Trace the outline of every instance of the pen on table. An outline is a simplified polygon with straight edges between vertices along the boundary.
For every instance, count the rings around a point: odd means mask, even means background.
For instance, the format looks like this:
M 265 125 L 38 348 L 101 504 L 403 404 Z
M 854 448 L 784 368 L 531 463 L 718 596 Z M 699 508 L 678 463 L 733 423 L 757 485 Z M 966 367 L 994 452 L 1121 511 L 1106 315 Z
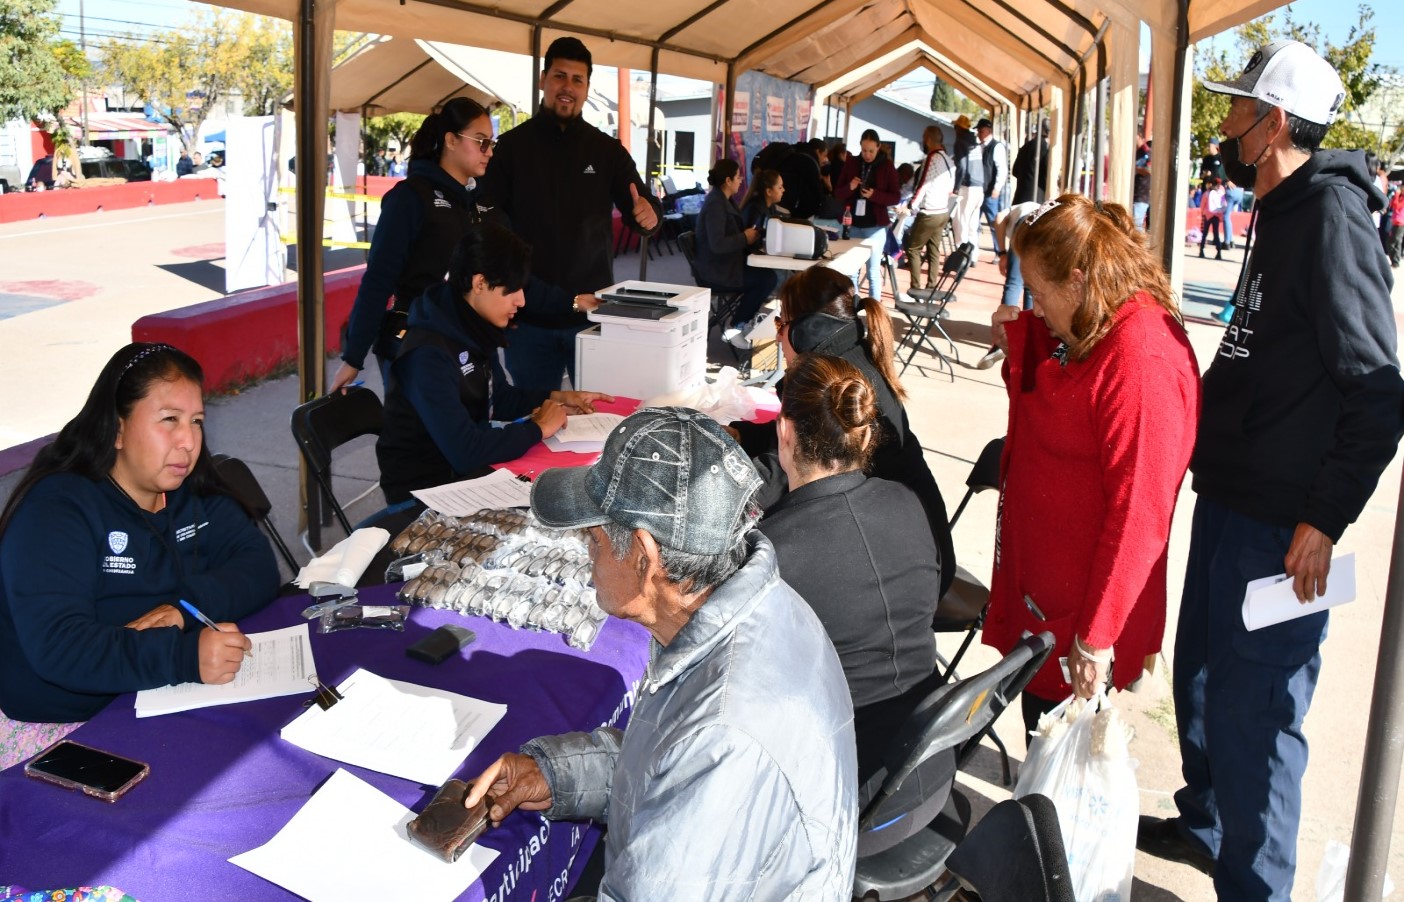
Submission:
M 222 632 L 221 628 L 209 618 L 190 603 L 184 599 L 180 599 L 179 604 L 200 622 L 204 625 L 218 632 Z M 245 649 L 245 656 L 251 658 L 252 654 L 251 650 Z

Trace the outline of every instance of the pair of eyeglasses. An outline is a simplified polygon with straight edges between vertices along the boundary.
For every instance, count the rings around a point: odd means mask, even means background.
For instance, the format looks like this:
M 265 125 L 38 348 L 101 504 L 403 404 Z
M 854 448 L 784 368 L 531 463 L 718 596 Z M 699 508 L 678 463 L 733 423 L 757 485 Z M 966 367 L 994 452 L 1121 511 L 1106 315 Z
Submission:
M 461 133 L 454 133 L 459 137 L 463 139 L 477 144 L 482 153 L 486 154 L 492 151 L 498 142 L 494 139 L 490 137 L 484 137 L 476 135 L 469 135 Z
M 777 316 L 774 321 L 777 334 L 784 332 L 790 323 L 786 320 Z

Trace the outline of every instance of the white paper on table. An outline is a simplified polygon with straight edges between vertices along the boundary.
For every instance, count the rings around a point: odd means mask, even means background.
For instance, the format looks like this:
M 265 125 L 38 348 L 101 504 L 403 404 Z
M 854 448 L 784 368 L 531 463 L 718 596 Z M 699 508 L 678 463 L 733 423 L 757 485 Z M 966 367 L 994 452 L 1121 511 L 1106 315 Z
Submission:
M 508 470 L 499 469 L 486 476 L 443 485 L 428 489 L 412 491 L 412 495 L 433 510 L 452 516 L 469 516 L 479 511 L 529 506 L 531 485 L 518 479 Z
M 327 710 L 313 706 L 281 730 L 282 738 L 315 754 L 428 785 L 443 784 L 507 711 L 507 705 L 489 703 L 446 691 L 381 677 L 360 668 L 337 687 L 343 698 Z
M 365 527 L 356 530 L 322 555 L 313 559 L 300 570 L 295 582 L 301 588 L 309 588 L 313 582 L 329 582 L 351 587 L 356 585 L 375 556 L 390 540 L 389 531 L 378 527 Z
M 1327 591 L 1312 602 L 1304 604 L 1298 601 L 1293 588 L 1293 581 L 1284 574 L 1256 579 L 1247 584 L 1243 606 L 1243 617 L 1246 629 L 1252 631 L 1311 614 L 1353 601 L 1356 595 L 1356 573 L 1354 552 L 1333 559 L 1327 580 Z
M 315 688 L 308 678 L 316 672 L 309 636 L 308 623 L 273 631 L 246 634 L 252 645 L 252 657 L 246 656 L 235 679 L 225 684 L 186 683 L 138 691 L 135 702 L 136 717 L 140 718 L 220 705 L 314 692 Z
M 415 813 L 340 767 L 270 841 L 228 861 L 313 902 L 352 899 L 413 899 L 417 902 L 451 902 L 477 880 L 500 853 L 474 843 L 454 864 L 446 862 L 407 839 L 406 826 Z
M 556 451 L 588 452 L 602 450 L 605 442 L 614 428 L 625 418 L 614 413 L 594 413 L 567 416 L 566 426 L 544 441 L 548 447 Z

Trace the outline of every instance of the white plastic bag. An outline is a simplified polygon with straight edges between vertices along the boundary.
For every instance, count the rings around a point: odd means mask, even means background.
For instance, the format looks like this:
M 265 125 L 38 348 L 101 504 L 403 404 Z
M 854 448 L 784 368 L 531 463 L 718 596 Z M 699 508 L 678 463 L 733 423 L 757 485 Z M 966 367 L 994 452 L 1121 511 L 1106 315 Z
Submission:
M 1327 843 L 1316 879 L 1316 890 L 1317 902 L 1343 902 L 1350 852 L 1350 848 L 1342 843 L 1332 840 Z M 1383 885 L 1381 898 L 1389 898 L 1393 889 L 1392 881 L 1386 873 Z
M 723 425 L 736 421 L 749 421 L 754 419 L 757 407 L 754 398 L 740 380 L 738 371 L 733 367 L 723 367 L 715 375 L 713 381 L 693 389 L 670 392 L 646 400 L 640 407 L 678 406 L 697 410 L 711 416 Z
M 1015 799 L 1035 792 L 1050 797 L 1057 809 L 1076 902 L 1125 902 L 1130 899 L 1134 870 L 1139 804 L 1134 761 L 1128 757 L 1131 729 L 1122 721 L 1107 695 L 1100 693 L 1090 701 L 1071 698 L 1042 719 L 1015 788 Z

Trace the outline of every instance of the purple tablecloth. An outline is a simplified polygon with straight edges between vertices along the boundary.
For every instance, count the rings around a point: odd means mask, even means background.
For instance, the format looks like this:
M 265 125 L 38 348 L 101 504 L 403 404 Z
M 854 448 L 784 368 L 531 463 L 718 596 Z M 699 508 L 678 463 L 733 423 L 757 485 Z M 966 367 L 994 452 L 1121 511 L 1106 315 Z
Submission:
M 151 764 L 150 776 L 115 805 L 24 777 L 22 765 L 0 772 L 0 882 L 37 888 L 111 884 L 145 902 L 196 899 L 282 899 L 294 896 L 226 860 L 264 843 L 283 827 L 337 767 L 344 767 L 413 810 L 421 810 L 437 789 L 323 758 L 281 740 L 277 731 L 301 712 L 307 694 L 137 720 L 131 695 L 121 697 L 72 735 L 75 740 Z M 589 653 L 576 652 L 560 635 L 513 630 L 488 620 L 416 607 L 405 633 L 357 630 L 311 637 L 319 677 L 334 686 L 360 666 L 384 677 L 448 689 L 509 707 L 504 717 L 456 774 L 472 778 L 497 756 L 538 735 L 595 728 L 605 722 L 624 724 L 648 658 L 647 632 L 611 617 Z M 592 851 L 598 830 L 585 824 L 546 821 L 536 813 L 518 812 L 480 841 L 502 853 L 462 900 L 562 899 Z M 457 656 L 433 667 L 406 657 L 404 648 L 445 622 L 465 622 L 479 637 Z M 284 599 L 240 625 L 255 633 L 299 623 L 306 596 Z M 360 592 L 367 603 L 389 603 L 396 587 L 374 587 Z M 326 836 L 326 843 L 356 843 L 356 836 Z

